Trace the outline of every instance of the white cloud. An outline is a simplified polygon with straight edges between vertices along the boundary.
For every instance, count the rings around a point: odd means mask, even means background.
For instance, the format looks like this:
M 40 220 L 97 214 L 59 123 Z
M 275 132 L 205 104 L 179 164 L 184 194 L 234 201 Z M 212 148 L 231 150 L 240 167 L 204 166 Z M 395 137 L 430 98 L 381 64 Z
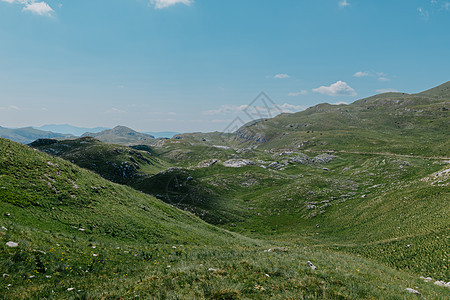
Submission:
M 29 11 L 35 14 L 43 16 L 51 16 L 51 15 L 54 11 L 47 3 L 43 2 L 29 2 L 31 3 L 27 3 L 25 7 L 21 10 L 25 11 Z
M 352 76 L 360 78 L 361 77 L 366 77 L 370 76 L 370 72 L 366 71 L 361 71 L 357 72 Z
M 287 74 L 276 74 L 274 77 L 274 78 L 279 79 L 286 79 L 291 77 Z
M 365 77 L 378 77 L 378 80 L 382 82 L 385 82 L 390 81 L 387 74 L 382 72 L 361 71 L 357 72 L 352 76 L 360 78 Z
M 193 3 L 193 0 L 151 0 L 150 2 L 154 5 L 156 9 L 161 9 L 166 8 L 179 3 L 187 5 L 189 5 Z
M 395 89 L 379 89 L 377 90 L 376 91 L 376 92 L 381 93 L 397 92 L 399 91 Z
M 348 103 L 344 101 L 340 101 L 338 102 L 332 104 L 334 105 L 348 105 Z
M 16 111 L 20 110 L 20 108 L 14 105 L 10 105 L 7 107 L 0 107 L 0 110 L 18 110 Z
M 354 89 L 349 86 L 346 82 L 340 81 L 335 82 L 337 83 L 332 84 L 329 86 L 322 86 L 318 88 L 313 89 L 312 91 L 318 93 L 327 95 L 332 96 L 356 96 L 357 94 Z
M 449 9 L 450 11 L 450 2 L 445 2 L 442 7 L 444 9 L 448 11 Z
M 339 1 L 339 7 L 345 7 L 350 6 L 350 3 L 346 0 L 341 0 L 343 1 Z
M 305 90 L 302 90 L 298 92 L 292 92 L 288 93 L 288 97 L 289 96 L 293 97 L 301 95 L 305 95 L 309 92 Z
M 236 114 L 241 112 L 248 108 L 248 105 L 238 105 L 240 106 L 234 105 L 222 105 L 219 109 L 215 110 L 213 110 L 203 111 L 203 114 L 206 115 L 212 115 L 231 114 Z
M 35 0 L 0 0 L 0 1 L 9 3 L 13 4 L 14 3 L 20 4 L 24 6 L 22 10 L 23 11 L 28 11 L 38 15 L 45 16 L 51 16 L 54 11 L 46 2 L 40 1 L 42 2 L 38 2 Z
M 301 105 L 294 105 L 287 103 L 285 103 L 281 105 L 278 105 L 278 108 L 280 108 L 282 112 L 287 113 L 291 113 L 304 110 L 308 107 L 307 106 Z

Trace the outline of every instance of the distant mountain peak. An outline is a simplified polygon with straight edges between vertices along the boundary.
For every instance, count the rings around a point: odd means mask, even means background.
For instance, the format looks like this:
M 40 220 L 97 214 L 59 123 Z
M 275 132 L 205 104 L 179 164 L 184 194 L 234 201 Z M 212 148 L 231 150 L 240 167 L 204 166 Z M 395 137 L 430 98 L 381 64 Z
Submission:
M 75 136 L 80 136 L 84 133 L 86 132 L 90 132 L 97 133 L 104 130 L 108 129 L 110 128 L 102 127 L 89 128 L 83 127 L 79 127 L 68 124 L 48 124 L 38 127 L 33 127 L 33 128 L 41 130 L 48 131 L 65 134 L 71 134 Z
M 133 144 L 138 144 L 146 140 L 153 140 L 154 136 L 147 134 L 138 132 L 130 128 L 125 126 L 120 125 L 110 129 L 106 130 L 96 133 L 87 132 L 82 135 L 84 137 L 88 136 L 93 137 L 103 142 L 110 143 L 130 145 Z

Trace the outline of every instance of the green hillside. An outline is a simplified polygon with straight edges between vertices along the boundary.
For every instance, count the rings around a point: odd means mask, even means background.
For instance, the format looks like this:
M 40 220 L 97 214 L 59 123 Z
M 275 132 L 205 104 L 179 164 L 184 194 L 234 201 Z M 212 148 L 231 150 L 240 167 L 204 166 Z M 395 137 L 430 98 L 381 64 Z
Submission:
M 154 174 L 164 169 L 168 168 L 169 165 L 151 153 L 151 148 L 144 146 L 131 147 L 104 143 L 92 137 L 85 137 L 77 139 L 60 141 L 40 139 L 30 144 L 33 147 L 49 154 L 63 158 L 84 168 L 89 169 L 107 179 L 117 183 L 126 183 L 130 185 L 134 182 Z
M 450 130 L 450 82 L 420 94 L 412 95 L 397 93 L 387 93 L 360 100 L 348 105 L 341 105 L 319 104 L 304 111 L 292 114 L 283 114 L 271 119 L 265 119 L 250 123 L 237 131 L 237 140 L 250 145 L 257 145 L 265 149 L 282 148 L 309 150 L 340 150 L 366 152 L 389 152 L 399 154 L 411 154 L 430 156 L 450 156 L 450 142 L 447 135 Z
M 0 138 L 0 226 L 0 263 L 2 298 L 52 298 L 59 299 L 88 298 L 180 298 L 229 299 L 252 298 L 303 298 L 314 299 L 331 298 L 350 299 L 385 298 L 400 299 L 413 297 L 405 288 L 415 288 L 428 298 L 442 298 L 449 294 L 447 289 L 423 281 L 416 276 L 350 253 L 315 247 L 309 243 L 293 240 L 257 241 L 208 225 L 192 215 L 167 205 L 151 197 L 126 187 L 114 184 L 68 162 Z M 314 271 L 306 265 L 309 260 L 318 268 Z
M 42 139 L 30 144 L 40 151 L 6 140 L 0 140 L 0 259 L 0 272 L 7 275 L 0 281 L 6 292 L 4 298 L 116 298 L 249 299 L 450 299 L 449 247 L 450 183 L 448 83 L 420 94 L 387 93 L 360 100 L 350 105 L 321 104 L 302 112 L 249 123 L 235 134 L 201 133 L 178 135 L 171 139 L 154 141 L 142 140 L 143 145 L 123 146 L 103 142 L 90 137 L 61 141 Z M 318 267 L 314 270 L 307 265 L 308 260 Z M 407 288 L 419 291 L 421 295 L 409 293 Z

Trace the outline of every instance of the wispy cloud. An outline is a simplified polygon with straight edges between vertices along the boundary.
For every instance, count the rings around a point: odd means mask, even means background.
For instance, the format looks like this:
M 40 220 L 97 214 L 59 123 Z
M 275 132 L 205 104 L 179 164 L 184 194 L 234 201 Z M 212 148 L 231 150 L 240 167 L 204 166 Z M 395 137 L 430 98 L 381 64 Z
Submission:
M 20 108 L 14 105 L 10 105 L 6 107 L 0 107 L 0 110 L 16 110 L 16 111 L 20 110 Z
M 350 3 L 346 0 L 341 0 L 343 1 L 339 1 L 339 7 L 346 7 L 350 6 Z
M 287 74 L 283 74 L 283 73 L 281 74 L 276 74 L 274 77 L 274 78 L 279 79 L 286 79 L 291 77 Z
M 150 3 L 153 4 L 156 9 L 161 9 L 166 8 L 172 6 L 176 4 L 182 4 L 189 5 L 193 3 L 195 1 L 193 0 L 151 0 Z
M 348 105 L 348 103 L 344 101 L 338 101 L 340 102 L 332 103 L 334 105 Z
M 125 113 L 126 111 L 113 107 L 112 108 L 107 110 L 106 112 L 105 110 L 105 114 L 118 114 Z
M 352 88 L 345 82 L 341 81 L 337 81 L 336 83 L 332 84 L 329 86 L 322 86 L 318 88 L 313 89 L 312 91 L 318 93 L 327 95 L 332 96 L 355 96 L 357 95 L 356 91 Z
M 206 115 L 213 115 L 232 114 L 236 114 L 241 112 L 248 108 L 248 105 L 223 105 L 219 108 L 215 110 L 211 110 L 203 111 L 203 114 Z
M 417 10 L 422 17 L 426 19 L 429 19 L 429 12 L 426 10 L 420 7 Z
M 379 89 L 375 91 L 378 93 L 385 93 L 394 92 L 398 92 L 398 90 L 394 89 Z
M 249 105 L 221 105 L 217 110 L 212 110 L 202 111 L 203 115 L 227 115 L 232 114 L 237 115 L 242 112 L 248 109 L 253 109 L 257 111 L 264 112 L 268 112 L 268 108 L 261 106 L 250 107 Z M 308 106 L 301 105 L 297 105 L 286 103 L 274 107 L 270 109 L 270 114 L 273 115 L 279 114 L 280 112 L 291 113 L 298 111 L 305 110 Z
M 287 113 L 291 113 L 299 111 L 302 111 L 309 107 L 302 105 L 295 105 L 287 103 L 285 103 L 281 105 L 278 105 L 278 108 L 280 108 L 282 112 Z
M 35 14 L 43 16 L 51 16 L 54 12 L 54 11 L 46 2 L 42 1 L 39 2 L 35 0 L 0 0 L 1 2 L 5 2 L 13 4 L 19 4 L 23 6 L 22 11 L 28 11 Z
M 358 78 L 369 77 L 377 77 L 378 80 L 382 82 L 385 82 L 390 81 L 387 74 L 382 72 L 361 71 L 360 71 L 358 72 L 356 72 L 353 76 Z
M 360 78 L 361 77 L 366 77 L 370 76 L 370 72 L 366 71 L 361 71 L 357 72 L 352 76 Z
M 309 92 L 305 90 L 302 90 L 298 92 L 292 92 L 288 93 L 288 96 L 293 97 L 301 95 L 305 95 Z

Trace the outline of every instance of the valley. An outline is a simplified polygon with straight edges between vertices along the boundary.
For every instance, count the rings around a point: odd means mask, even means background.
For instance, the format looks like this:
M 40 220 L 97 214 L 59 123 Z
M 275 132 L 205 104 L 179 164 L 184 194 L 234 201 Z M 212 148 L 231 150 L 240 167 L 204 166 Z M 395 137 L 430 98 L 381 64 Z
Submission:
M 387 93 L 360 100 L 348 105 L 320 104 L 301 112 L 248 122 L 235 133 L 209 133 L 179 134 L 170 139 L 159 139 L 122 127 L 76 138 L 43 137 L 26 146 L 0 138 L 0 248 L 1 298 L 141 298 L 274 299 L 443 299 L 449 298 L 450 174 L 450 82 L 442 85 L 419 94 Z M 12 247 L 6 244 L 10 241 L 19 245 Z

